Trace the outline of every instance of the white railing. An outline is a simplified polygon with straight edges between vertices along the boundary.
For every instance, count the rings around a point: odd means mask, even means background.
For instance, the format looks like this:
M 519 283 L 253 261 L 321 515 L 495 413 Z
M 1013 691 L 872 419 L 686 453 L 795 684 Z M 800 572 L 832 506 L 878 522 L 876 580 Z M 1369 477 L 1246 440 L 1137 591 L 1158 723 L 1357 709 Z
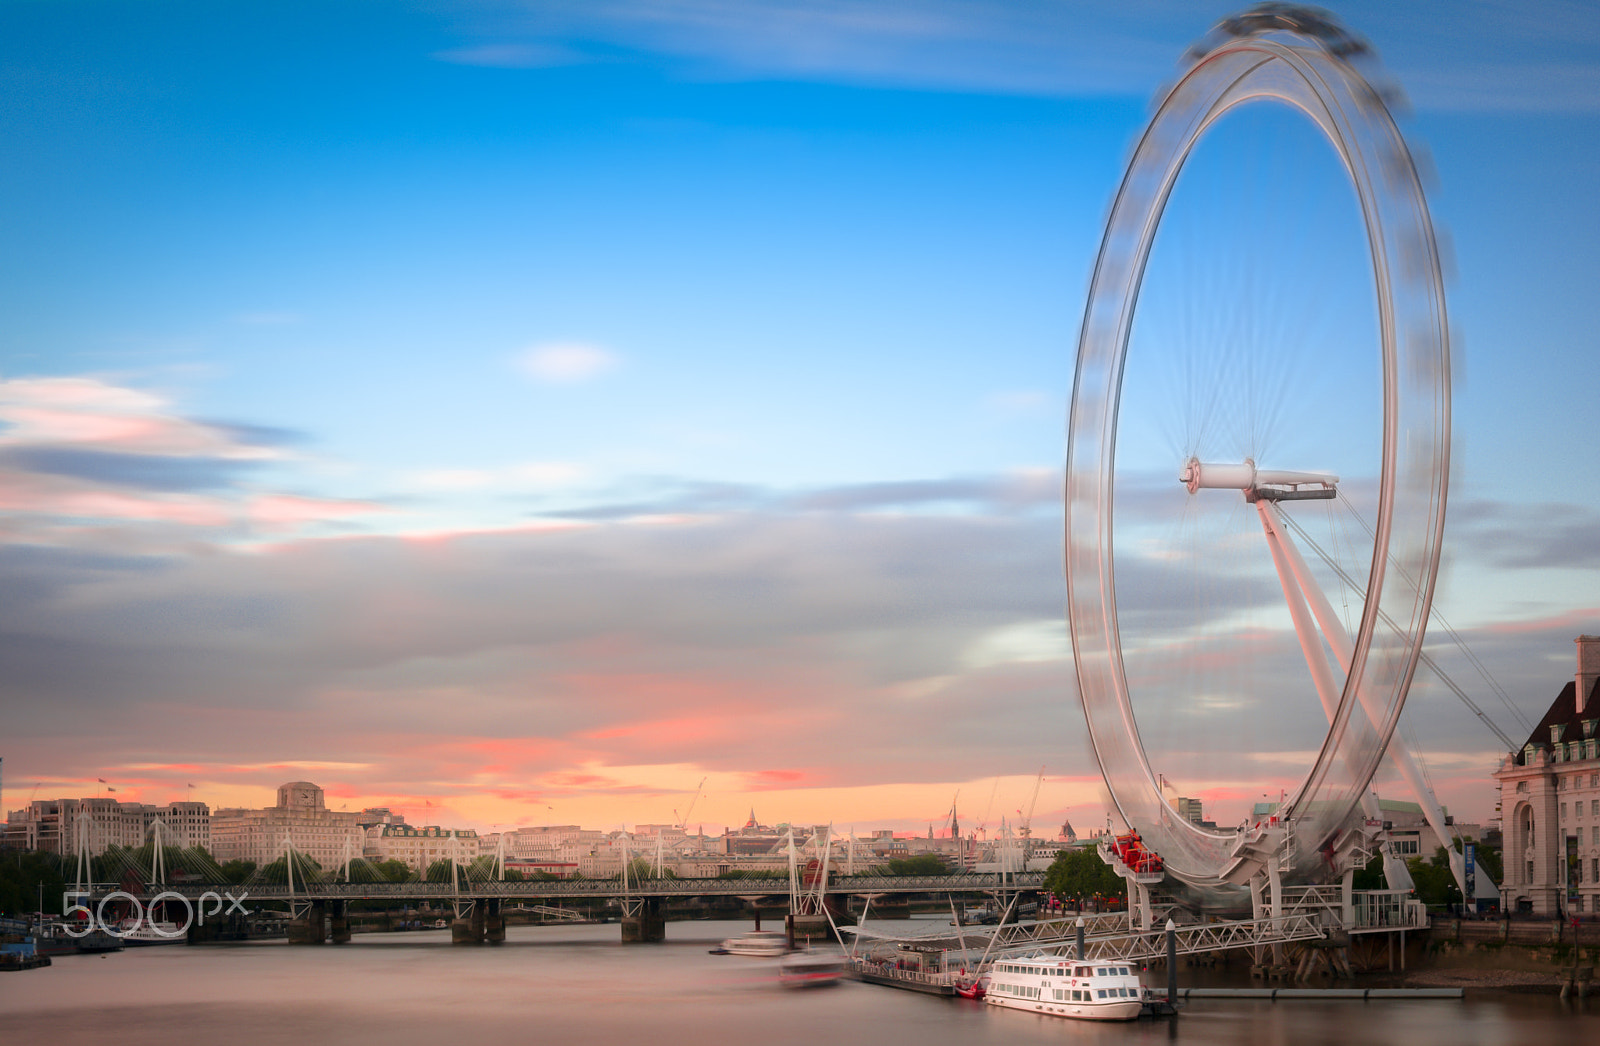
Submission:
M 958 975 L 953 972 L 928 972 L 898 968 L 891 961 L 879 960 L 863 957 L 859 957 L 849 960 L 856 973 L 883 978 L 933 986 L 949 987 L 955 983 Z
M 1409 891 L 1357 891 L 1352 894 L 1354 914 L 1353 922 L 1347 928 L 1351 933 L 1376 932 L 1404 929 L 1419 929 L 1428 927 L 1428 917 L 1425 905 Z
M 1325 938 L 1319 913 L 1302 912 L 1271 919 L 1195 924 L 1176 927 L 1174 934 L 1178 954 L 1189 954 Z M 1163 929 L 1104 934 L 1085 938 L 1085 958 L 1089 961 L 1143 961 L 1165 956 L 1166 936 Z M 1075 941 L 1064 939 L 1042 947 L 1043 941 L 1017 945 L 998 950 L 1013 953 L 1031 951 L 1062 955 L 1074 954 Z

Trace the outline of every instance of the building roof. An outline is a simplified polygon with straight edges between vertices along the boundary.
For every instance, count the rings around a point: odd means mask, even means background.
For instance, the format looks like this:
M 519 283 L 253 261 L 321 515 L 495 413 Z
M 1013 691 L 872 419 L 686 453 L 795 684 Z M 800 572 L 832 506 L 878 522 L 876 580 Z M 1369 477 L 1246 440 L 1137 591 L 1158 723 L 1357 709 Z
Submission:
M 1579 714 L 1576 707 L 1576 680 L 1569 680 L 1525 742 L 1524 751 L 1528 745 L 1547 750 L 1557 741 L 1565 742 L 1585 739 L 1596 736 L 1597 725 L 1600 721 L 1600 680 L 1596 681 L 1585 704 L 1584 712 Z M 1558 728 L 1553 735 L 1552 728 Z

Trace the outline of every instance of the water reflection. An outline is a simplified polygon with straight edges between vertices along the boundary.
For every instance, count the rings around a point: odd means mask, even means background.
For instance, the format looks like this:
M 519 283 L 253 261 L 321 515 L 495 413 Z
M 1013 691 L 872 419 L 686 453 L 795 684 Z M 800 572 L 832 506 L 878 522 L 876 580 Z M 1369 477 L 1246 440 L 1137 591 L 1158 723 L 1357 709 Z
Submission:
M 1501 996 L 1463 1002 L 1287 1003 L 1196 1001 L 1179 1020 L 1106 1025 L 1069 1022 L 855 983 L 812 992 L 779 987 L 776 960 L 708 954 L 724 939 L 750 928 L 739 922 L 670 923 L 666 944 L 622 946 L 618 926 L 511 927 L 502 946 L 452 947 L 446 931 L 361 935 L 345 947 L 292 948 L 280 941 L 218 946 L 133 949 L 110 956 L 63 956 L 49 969 L 0 976 L 0 1038 L 7 1042 L 95 1043 L 110 1046 L 233 1041 L 291 1046 L 331 1043 L 437 1046 L 442 1042 L 515 1042 L 569 1038 L 575 1042 L 775 1046 L 910 1041 L 922 1046 L 1051 1043 L 1150 1043 L 1416 1046 L 1444 1042 L 1469 1046 L 1548 1040 L 1600 1033 L 1600 1001 L 1581 1014 L 1550 996 Z

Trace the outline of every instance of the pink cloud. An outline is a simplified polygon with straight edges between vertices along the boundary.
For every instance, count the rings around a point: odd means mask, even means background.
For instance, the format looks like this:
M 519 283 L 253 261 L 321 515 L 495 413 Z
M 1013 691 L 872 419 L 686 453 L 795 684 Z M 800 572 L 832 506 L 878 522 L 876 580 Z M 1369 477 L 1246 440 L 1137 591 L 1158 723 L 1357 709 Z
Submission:
M 241 442 L 225 428 L 186 419 L 172 412 L 169 403 L 159 396 L 86 376 L 0 380 L 0 420 L 9 426 L 0 436 L 0 446 L 75 445 L 124 453 L 240 459 L 262 459 L 282 456 L 276 449 Z
M 280 494 L 257 496 L 250 501 L 246 511 L 251 522 L 260 527 L 271 530 L 295 529 L 312 523 L 343 520 L 359 516 L 388 511 L 385 507 L 373 502 L 313 498 Z
M 81 481 L 14 471 L 0 472 L 0 511 L 85 519 L 150 521 L 202 527 L 218 527 L 230 524 L 236 518 L 230 504 L 218 498 L 186 494 L 146 494 L 96 487 Z
M 807 781 L 809 776 L 806 772 L 798 770 L 762 770 L 744 775 L 747 789 L 751 791 L 762 791 L 782 789 L 801 785 Z
M 1520 621 L 1491 623 L 1483 626 L 1483 631 L 1495 635 L 1517 635 L 1547 631 L 1566 631 L 1574 635 L 1594 630 L 1600 619 L 1600 606 L 1569 611 L 1557 615 Z

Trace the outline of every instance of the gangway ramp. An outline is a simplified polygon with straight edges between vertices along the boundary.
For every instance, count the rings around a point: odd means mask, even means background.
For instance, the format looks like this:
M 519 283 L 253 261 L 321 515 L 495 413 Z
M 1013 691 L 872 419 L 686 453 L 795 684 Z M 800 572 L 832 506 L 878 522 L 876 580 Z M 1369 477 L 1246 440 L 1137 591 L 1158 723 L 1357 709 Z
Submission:
M 1326 931 L 1319 916 L 1310 912 L 1272 918 L 1184 925 L 1174 929 L 1177 954 L 1184 955 L 1323 939 Z M 1092 962 L 1103 961 L 1146 962 L 1166 956 L 1166 933 L 1163 929 L 1101 933 L 1085 937 L 1085 959 Z M 993 955 L 1021 953 L 1075 955 L 1076 940 L 1065 938 L 1047 943 L 1042 941 L 1018 942 L 994 949 Z

